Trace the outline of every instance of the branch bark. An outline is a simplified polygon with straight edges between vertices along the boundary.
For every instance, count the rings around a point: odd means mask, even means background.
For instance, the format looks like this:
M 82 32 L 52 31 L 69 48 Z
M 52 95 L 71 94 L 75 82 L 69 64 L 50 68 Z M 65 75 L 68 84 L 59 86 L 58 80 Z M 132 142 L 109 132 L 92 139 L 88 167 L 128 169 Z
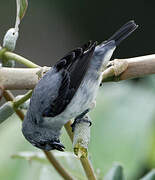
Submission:
M 103 78 L 102 82 L 112 81 L 116 81 L 125 80 L 137 77 L 141 77 L 146 75 L 155 74 L 155 53 L 154 55 L 150 55 L 138 57 L 123 59 L 116 59 L 110 62 L 111 66 L 110 66 L 105 70 L 103 74 Z M 5 89 L 14 90 L 33 89 L 37 83 L 39 79 L 38 72 L 41 71 L 42 67 L 36 68 L 2 68 L 4 67 L 0 68 L 0 85 L 4 87 Z M 45 71 L 45 69 L 49 70 L 49 67 L 46 68 L 44 67 L 43 71 Z
M 102 82 L 114 81 L 118 81 L 130 79 L 138 77 L 142 77 L 146 75 L 148 75 L 155 74 L 155 54 L 151 55 L 149 55 L 137 57 L 124 59 L 116 59 L 109 64 L 113 65 L 111 66 L 104 71 L 103 75 Z
M 37 83 L 39 78 L 38 77 L 37 72 L 41 69 L 39 68 L 7 68 L 4 67 L 0 68 L 0 83 L 4 88 L 5 89 L 13 90 L 26 89 L 33 89 Z
M 81 157 L 80 160 L 86 175 L 88 179 L 89 180 L 96 180 L 96 178 L 95 173 L 90 160 L 89 161 L 88 157 Z M 69 121 L 65 124 L 65 128 L 72 142 L 73 142 L 73 134 L 71 126 L 72 123 L 71 120 Z
M 133 78 L 138 77 L 144 76 L 146 75 L 155 74 L 155 55 L 146 55 L 148 56 L 144 56 L 132 58 L 126 59 L 127 63 L 128 61 L 128 66 L 127 70 L 123 72 L 120 76 L 120 80 L 124 80 Z

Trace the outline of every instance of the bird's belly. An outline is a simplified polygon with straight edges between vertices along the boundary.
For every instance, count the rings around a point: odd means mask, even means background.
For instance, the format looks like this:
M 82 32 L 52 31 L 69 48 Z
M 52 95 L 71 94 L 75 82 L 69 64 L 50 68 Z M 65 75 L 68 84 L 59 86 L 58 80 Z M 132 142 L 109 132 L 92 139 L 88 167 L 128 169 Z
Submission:
M 87 83 L 83 84 L 81 84 L 73 98 L 64 111 L 60 114 L 55 117 L 50 118 L 46 118 L 46 124 L 48 123 L 49 125 L 47 126 L 51 126 L 53 127 L 62 125 L 66 124 L 69 120 L 76 117 L 82 113 L 87 109 L 92 107 L 92 104 L 95 100 L 97 92 L 99 86 L 98 84 L 98 80 L 97 82 L 92 80 L 88 80 Z
M 63 113 L 66 118 L 70 119 L 76 117 L 86 110 L 87 109 L 92 107 L 92 103 L 94 103 L 96 97 L 97 91 L 99 87 L 99 80 L 94 80 L 90 79 L 92 80 L 85 81 L 85 83 L 82 83 L 78 89 L 76 94 L 75 94 L 73 98 Z
M 77 91 L 70 102 L 67 106 L 65 110 L 63 112 L 56 116 L 51 118 L 46 118 L 46 125 L 48 122 L 49 126 L 56 127 L 54 126 L 61 127 L 65 124 L 71 119 L 76 117 L 82 113 L 89 108 L 92 108 L 92 103 L 94 103 L 100 83 L 102 78 L 102 74 L 95 74 L 94 76 L 92 72 L 91 75 L 91 79 L 90 76 L 88 76 L 84 79 Z

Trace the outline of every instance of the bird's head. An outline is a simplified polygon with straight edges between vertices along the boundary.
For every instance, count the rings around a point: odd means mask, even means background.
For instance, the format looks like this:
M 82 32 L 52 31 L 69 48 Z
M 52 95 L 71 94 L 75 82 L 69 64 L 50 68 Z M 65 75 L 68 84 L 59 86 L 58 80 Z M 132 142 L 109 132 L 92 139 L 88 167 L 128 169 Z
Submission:
M 59 139 L 45 140 L 40 140 L 36 141 L 30 137 L 27 136 L 26 139 L 34 146 L 43 150 L 49 151 L 51 150 L 55 150 L 64 151 L 64 150 L 65 146 L 64 148 L 63 144 L 61 144 Z
M 36 128 L 34 132 L 27 131 L 27 127 L 25 130 L 24 124 L 23 122 L 23 126 L 22 130 L 23 134 L 28 141 L 34 146 L 43 150 L 49 151 L 51 150 L 55 150 L 64 151 L 64 147 L 65 148 L 60 142 L 59 138 L 54 135 L 51 134 L 51 131 L 50 134 L 50 138 L 47 134 L 49 133 L 47 133 L 47 129 L 46 128 L 46 133 L 45 135 L 42 128 Z
M 46 126 L 39 123 L 38 124 L 33 120 L 32 119 L 32 115 L 31 118 L 29 117 L 28 116 L 29 113 L 28 112 L 23 122 L 22 127 L 22 132 L 25 138 L 34 146 L 43 150 L 49 151 L 51 150 L 55 150 L 64 151 L 64 147 L 65 148 L 60 142 L 59 137 L 60 133 L 60 129 L 55 128 L 51 128 Z

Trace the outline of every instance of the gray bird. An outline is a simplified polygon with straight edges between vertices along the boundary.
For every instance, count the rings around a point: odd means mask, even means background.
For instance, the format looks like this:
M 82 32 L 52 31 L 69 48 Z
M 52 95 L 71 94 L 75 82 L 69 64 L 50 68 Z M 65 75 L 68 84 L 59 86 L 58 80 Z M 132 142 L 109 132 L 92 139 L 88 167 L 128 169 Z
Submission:
M 70 119 L 75 118 L 75 120 L 72 126 L 74 131 L 75 124 L 90 111 L 92 105 L 95 101 L 96 95 L 100 85 L 102 77 L 103 70 L 107 64 L 111 57 L 115 49 L 120 43 L 123 40 L 127 37 L 138 27 L 134 21 L 130 21 L 124 25 L 110 38 L 99 45 L 95 42 L 89 42 L 81 47 L 75 49 L 70 52 L 56 63 L 40 80 L 36 86 L 33 92 L 28 110 L 22 125 L 22 130 L 23 134 L 28 141 L 33 145 L 39 148 L 47 151 L 56 149 L 60 151 L 63 151 L 65 147 L 61 144 L 59 138 L 61 130 L 64 124 L 68 122 Z

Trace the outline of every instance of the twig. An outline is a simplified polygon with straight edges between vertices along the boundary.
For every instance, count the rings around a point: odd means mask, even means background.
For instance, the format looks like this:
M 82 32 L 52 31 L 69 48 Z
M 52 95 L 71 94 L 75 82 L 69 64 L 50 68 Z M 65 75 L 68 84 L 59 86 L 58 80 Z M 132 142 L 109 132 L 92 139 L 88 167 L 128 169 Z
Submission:
M 49 152 L 43 151 L 47 158 L 50 162 L 55 168 L 62 177 L 66 180 L 74 180 L 74 179 L 61 165 L 54 156 L 52 152 Z M 10 91 L 4 90 L 4 91 L 3 95 L 6 100 L 9 101 L 14 101 L 14 97 L 13 95 Z M 24 120 L 24 113 L 21 111 L 23 110 L 15 109 L 16 114 L 17 114 L 22 121 Z
M 71 140 L 72 142 L 73 140 L 73 134 L 71 126 L 72 122 L 71 120 L 69 121 L 65 124 L 65 128 Z
M 4 90 L 3 94 L 4 98 L 8 101 L 13 101 L 14 99 L 14 97 L 12 93 L 8 90 Z M 16 109 L 15 110 L 16 113 L 23 122 L 24 119 L 24 114 L 22 110 Z
M 14 100 L 13 103 L 14 108 L 16 109 L 22 104 L 30 98 L 32 94 L 32 90 L 31 90 L 27 92 L 23 97 L 18 100 Z
M 96 179 L 95 175 L 94 170 L 90 161 L 88 158 L 80 158 L 80 160 L 84 169 L 85 172 L 87 176 L 88 180 L 96 180 Z
M 12 52 L 7 51 L 4 51 L 3 55 L 2 53 L 2 57 L 8 60 L 11 60 L 9 59 L 14 60 L 17 62 L 21 64 L 23 64 L 28 67 L 35 68 L 40 67 L 38 65 L 21 56 L 16 54 Z
M 52 164 L 55 168 L 60 174 L 63 174 L 63 178 L 67 180 L 73 180 L 73 179 L 68 173 L 61 165 L 56 159 L 53 154 L 47 151 L 44 151 L 45 154 L 47 158 Z
M 85 172 L 88 179 L 89 180 L 96 180 L 96 179 L 93 167 L 92 167 L 91 163 L 88 158 L 89 157 L 81 157 L 80 160 Z M 73 133 L 71 127 L 72 122 L 71 120 L 69 121 L 65 124 L 65 128 L 72 142 L 73 140 Z
M 88 156 L 88 147 L 90 140 L 90 117 L 86 116 L 82 118 L 81 117 L 81 121 L 75 124 L 74 127 L 74 135 L 73 142 L 74 154 L 80 158 L 83 157 L 83 158 Z

